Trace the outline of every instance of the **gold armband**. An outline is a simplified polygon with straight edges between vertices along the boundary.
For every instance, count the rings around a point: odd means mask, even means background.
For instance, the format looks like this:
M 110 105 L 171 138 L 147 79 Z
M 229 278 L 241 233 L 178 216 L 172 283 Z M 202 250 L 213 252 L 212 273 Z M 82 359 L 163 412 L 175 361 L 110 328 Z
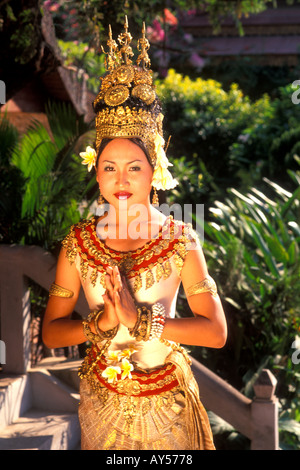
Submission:
M 208 292 L 212 294 L 213 296 L 217 296 L 217 287 L 215 281 L 209 276 L 208 275 L 205 279 L 198 283 L 188 288 L 186 293 L 187 297 L 198 294 Z
M 49 296 L 56 296 L 66 298 L 71 298 L 74 296 L 74 292 L 60 286 L 55 283 L 52 283 L 52 284 L 49 291 Z

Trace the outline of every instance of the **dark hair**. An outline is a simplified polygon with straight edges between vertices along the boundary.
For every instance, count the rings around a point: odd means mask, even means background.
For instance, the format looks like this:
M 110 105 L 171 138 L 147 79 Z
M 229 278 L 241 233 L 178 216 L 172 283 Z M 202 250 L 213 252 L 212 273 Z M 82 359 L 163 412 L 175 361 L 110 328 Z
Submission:
M 143 142 L 140 138 L 128 138 L 128 140 L 129 140 L 140 147 L 141 149 L 145 154 L 150 165 L 152 166 L 150 157 L 148 152 Z M 101 143 L 97 152 L 96 166 L 97 168 L 99 158 L 101 154 L 105 148 L 113 139 L 108 138 L 104 138 L 101 142 Z

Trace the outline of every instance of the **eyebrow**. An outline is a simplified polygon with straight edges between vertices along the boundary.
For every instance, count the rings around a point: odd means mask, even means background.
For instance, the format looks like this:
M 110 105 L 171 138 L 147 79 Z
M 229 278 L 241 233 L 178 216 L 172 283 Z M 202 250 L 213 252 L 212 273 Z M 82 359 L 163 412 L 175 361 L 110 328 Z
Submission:
M 142 162 L 142 160 L 136 159 L 127 163 L 130 164 L 136 162 Z M 111 163 L 115 164 L 116 162 L 114 161 L 104 160 L 101 162 L 106 163 Z

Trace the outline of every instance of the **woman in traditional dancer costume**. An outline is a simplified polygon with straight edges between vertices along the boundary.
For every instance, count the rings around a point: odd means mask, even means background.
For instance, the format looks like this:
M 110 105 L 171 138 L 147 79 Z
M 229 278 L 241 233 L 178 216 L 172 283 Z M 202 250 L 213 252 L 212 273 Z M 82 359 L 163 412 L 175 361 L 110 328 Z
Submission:
M 113 40 L 110 29 L 106 61 L 107 73 L 101 80 L 99 93 L 93 104 L 96 115 L 96 150 L 90 147 L 80 155 L 89 169 L 95 168 L 100 190 L 100 208 L 104 207 L 104 213 L 74 225 L 63 242 L 43 324 L 44 343 L 50 348 L 65 347 L 89 341 L 90 346 L 80 369 L 80 397 L 79 416 L 82 434 L 82 449 L 99 450 L 198 450 L 215 449 L 207 415 L 199 398 L 198 387 L 192 374 L 188 355 L 179 344 L 221 348 L 226 340 L 226 323 L 215 283 L 209 275 L 198 237 L 190 225 L 165 216 L 155 207 L 158 203 L 156 189 L 171 189 L 177 184 L 168 170 L 169 162 L 164 151 L 161 107 L 155 92 L 147 50 L 149 46 L 144 30 L 138 42 L 139 55 L 135 65 L 132 64 L 131 38 L 126 19 L 125 30 L 118 38 L 120 46 Z M 194 317 L 188 318 L 175 318 L 176 298 L 181 281 Z M 82 285 L 91 312 L 83 321 L 70 319 Z M 150 201 L 151 189 L 154 193 L 152 205 Z

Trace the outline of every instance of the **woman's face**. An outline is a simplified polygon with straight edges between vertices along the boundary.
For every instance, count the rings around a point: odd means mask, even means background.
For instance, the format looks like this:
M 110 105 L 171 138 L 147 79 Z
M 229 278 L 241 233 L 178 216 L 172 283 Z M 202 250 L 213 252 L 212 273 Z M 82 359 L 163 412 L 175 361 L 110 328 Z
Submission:
M 100 156 L 98 160 L 97 173 L 97 179 L 101 193 L 108 203 L 112 205 L 118 210 L 128 208 L 134 204 L 149 204 L 153 170 L 147 159 L 146 155 L 141 148 L 130 140 L 125 138 L 116 138 L 107 144 Z

